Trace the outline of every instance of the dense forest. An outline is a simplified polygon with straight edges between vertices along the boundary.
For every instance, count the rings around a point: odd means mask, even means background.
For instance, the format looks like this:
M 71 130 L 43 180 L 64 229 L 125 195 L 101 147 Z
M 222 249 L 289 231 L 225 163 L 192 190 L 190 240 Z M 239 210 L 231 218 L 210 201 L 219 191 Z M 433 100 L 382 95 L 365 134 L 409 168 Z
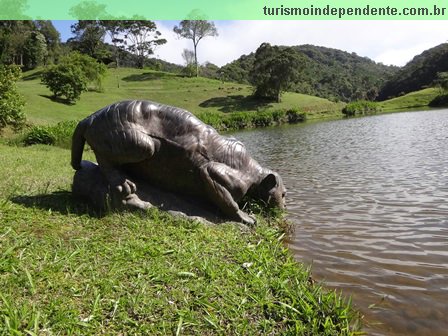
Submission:
M 337 101 L 350 101 L 364 99 L 372 100 L 375 99 L 380 89 L 388 79 L 392 77 L 400 68 L 392 66 L 386 66 L 375 62 L 365 57 L 361 57 L 354 53 L 350 53 L 335 49 L 310 45 L 302 45 L 294 47 L 288 49 L 304 56 L 305 64 L 301 77 L 292 87 L 293 91 L 300 93 L 308 94 Z M 241 83 L 248 83 L 250 70 L 252 69 L 256 54 L 252 53 L 251 54 L 242 56 L 238 59 L 226 65 L 221 68 L 221 74 L 223 78 Z
M 384 100 L 422 89 L 433 85 L 439 73 L 448 72 L 448 43 L 444 43 L 433 48 L 427 50 L 415 57 L 395 74 L 381 89 L 378 96 L 377 100 Z

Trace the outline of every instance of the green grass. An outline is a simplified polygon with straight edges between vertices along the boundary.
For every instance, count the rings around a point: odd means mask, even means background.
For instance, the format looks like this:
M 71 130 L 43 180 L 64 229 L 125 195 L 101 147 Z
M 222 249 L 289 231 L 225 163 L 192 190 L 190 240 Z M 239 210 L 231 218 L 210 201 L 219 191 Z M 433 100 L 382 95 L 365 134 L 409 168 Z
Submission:
M 89 92 L 83 93 L 80 100 L 74 105 L 68 105 L 51 100 L 51 93 L 44 85 L 40 84 L 39 74 L 41 69 L 30 71 L 23 74 L 23 78 L 18 84 L 20 93 L 24 95 L 27 103 L 25 110 L 29 122 L 33 124 L 54 124 L 61 121 L 72 120 L 79 120 L 99 109 L 114 102 L 126 99 L 144 99 L 184 108 L 197 115 L 215 113 L 220 116 L 234 112 L 246 112 L 273 111 L 293 109 L 306 112 L 309 119 L 319 118 L 323 116 L 339 114 L 342 104 L 333 103 L 325 99 L 294 93 L 284 93 L 281 103 L 269 103 L 254 101 L 250 96 L 252 90 L 250 86 L 203 78 L 186 78 L 174 74 L 147 70 L 124 68 L 109 69 L 104 82 L 104 92 Z
M 437 96 L 441 93 L 437 88 L 428 88 L 418 91 L 409 93 L 403 96 L 380 102 L 379 105 L 383 112 L 389 112 L 393 111 L 406 110 L 420 108 L 428 108 L 428 104 Z
M 359 329 L 358 320 L 349 304 L 333 291 L 326 291 L 312 282 L 308 270 L 295 262 L 283 243 L 284 232 L 278 227 L 278 220 L 263 220 L 252 232 L 230 224 L 211 226 L 172 217 L 158 210 L 130 213 L 111 213 L 101 216 L 96 215 L 84 204 L 71 198 L 70 185 L 73 172 L 69 165 L 69 151 L 57 147 L 40 145 L 23 148 L 0 145 L 0 152 L 2 156 L 0 194 L 0 334 L 15 335 L 89 334 L 208 335 L 259 335 L 266 334 L 321 335 L 352 334 Z M 87 159 L 92 158 L 92 152 L 87 152 Z

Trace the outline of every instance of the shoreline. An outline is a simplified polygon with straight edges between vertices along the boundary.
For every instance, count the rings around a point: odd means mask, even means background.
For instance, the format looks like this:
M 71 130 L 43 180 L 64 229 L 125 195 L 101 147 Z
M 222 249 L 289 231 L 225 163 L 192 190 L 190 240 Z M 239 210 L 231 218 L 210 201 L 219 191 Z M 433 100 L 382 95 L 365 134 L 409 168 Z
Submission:
M 156 209 L 145 212 L 110 213 L 103 216 L 92 214 L 88 206 L 73 199 L 69 190 L 73 172 L 69 165 L 61 165 L 69 156 L 68 150 L 52 146 L 40 145 L 19 148 L 0 144 L 0 149 L 5 156 L 5 164 L 0 169 L 0 174 L 6 178 L 0 189 L 0 246 L 6 260 L 2 267 L 0 307 L 0 318 L 16 321 L 5 329 L 9 332 L 31 330 L 37 334 L 43 330 L 86 334 L 105 333 L 134 333 L 167 334 L 179 332 L 190 334 L 275 334 L 290 333 L 351 335 L 360 330 L 361 317 L 351 306 L 350 300 L 333 290 L 326 289 L 312 280 L 309 269 L 295 260 L 283 242 L 286 230 L 280 218 L 260 219 L 260 224 L 251 230 L 228 224 L 210 226 L 172 216 Z M 93 157 L 93 153 L 87 153 L 86 158 Z

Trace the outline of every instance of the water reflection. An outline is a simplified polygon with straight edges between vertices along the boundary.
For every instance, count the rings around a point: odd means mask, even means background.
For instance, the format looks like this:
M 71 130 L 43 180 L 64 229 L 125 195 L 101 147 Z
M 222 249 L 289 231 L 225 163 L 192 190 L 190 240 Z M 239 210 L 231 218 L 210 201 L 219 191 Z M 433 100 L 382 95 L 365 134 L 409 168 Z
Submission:
M 448 320 L 445 316 L 448 308 L 448 110 L 394 114 L 243 132 L 233 134 L 245 143 L 249 150 L 258 161 L 280 172 L 288 189 L 288 208 L 290 219 L 296 223 L 296 230 L 288 243 L 297 258 L 313 264 L 313 276 L 354 296 L 354 301 L 371 323 L 367 328 L 368 334 L 401 335 L 447 335 Z

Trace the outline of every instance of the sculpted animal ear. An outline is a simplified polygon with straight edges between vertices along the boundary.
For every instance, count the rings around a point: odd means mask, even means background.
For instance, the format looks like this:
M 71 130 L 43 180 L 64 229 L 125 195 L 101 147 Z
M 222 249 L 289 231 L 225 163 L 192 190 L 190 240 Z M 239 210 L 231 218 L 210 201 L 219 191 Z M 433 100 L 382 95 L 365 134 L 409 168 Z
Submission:
M 261 187 L 264 191 L 268 191 L 277 186 L 278 184 L 277 178 L 274 174 L 270 173 L 263 179 L 260 185 Z

